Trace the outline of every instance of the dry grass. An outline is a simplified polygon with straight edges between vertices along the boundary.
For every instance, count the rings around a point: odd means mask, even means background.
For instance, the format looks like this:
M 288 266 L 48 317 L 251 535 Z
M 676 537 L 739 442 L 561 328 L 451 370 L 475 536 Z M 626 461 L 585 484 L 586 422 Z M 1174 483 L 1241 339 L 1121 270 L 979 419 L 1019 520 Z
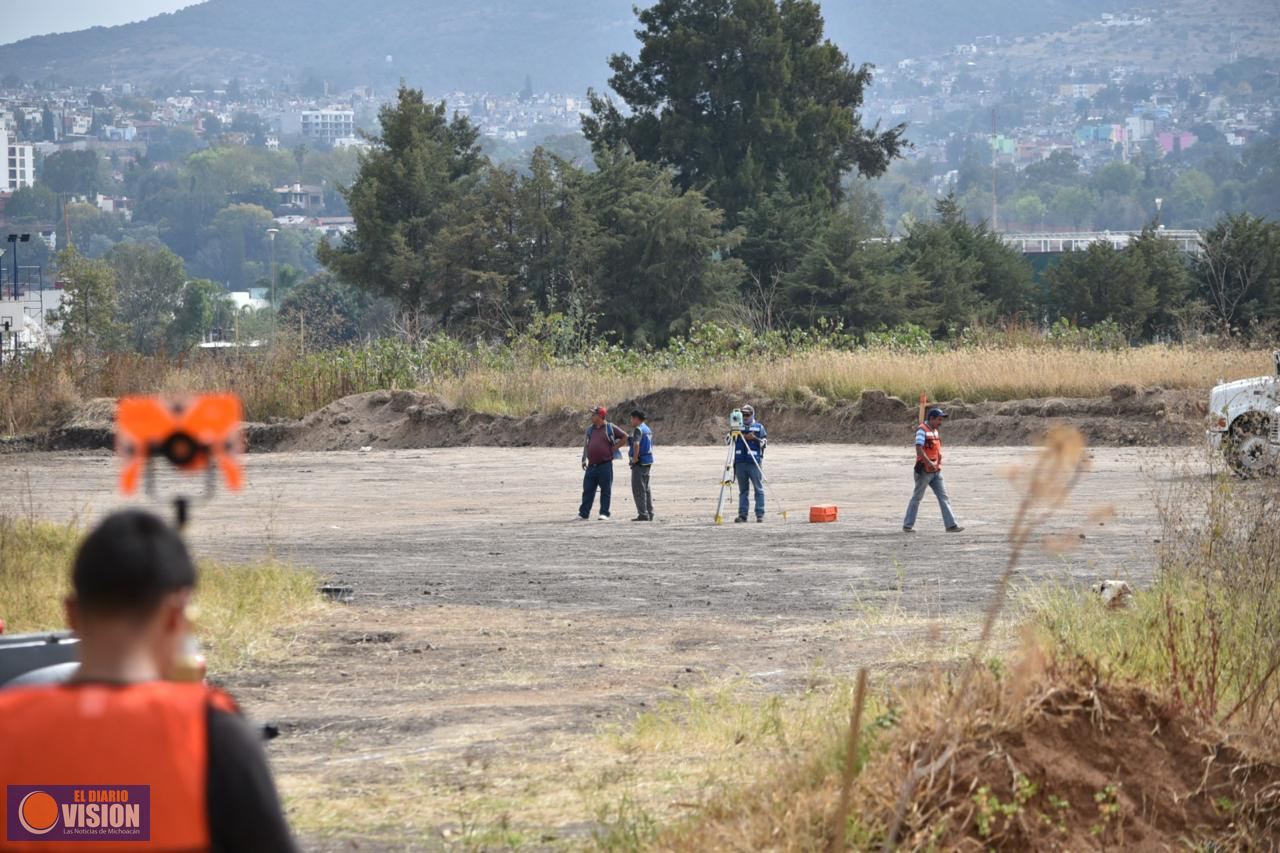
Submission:
M 763 695 L 746 682 L 732 682 L 714 689 L 689 691 L 661 703 L 631 723 L 596 732 L 563 734 L 524 753 L 511 753 L 491 767 L 482 756 L 442 771 L 411 755 L 386 761 L 376 781 L 287 774 L 279 779 L 292 827 L 305 838 L 358 838 L 381 849 L 395 849 L 409 838 L 467 849 L 577 849 L 588 845 L 610 849 L 637 849 L 654 841 L 663 828 L 756 779 L 760 768 L 812 754 L 838 732 L 837 716 L 848 707 L 849 685 L 825 682 L 811 690 L 787 697 Z
M 320 614 L 324 608 L 313 573 L 271 561 L 245 566 L 231 566 L 209 562 L 201 565 L 201 580 L 196 600 L 199 610 L 197 626 L 212 673 L 226 672 L 254 663 L 277 659 L 288 652 L 295 627 Z M 70 565 L 82 534 L 76 527 L 26 519 L 0 518 L 0 615 L 10 633 L 59 629 L 65 626 L 63 601 L 70 587 Z
M 729 388 L 786 400 L 807 398 L 815 394 L 832 400 L 857 399 L 863 390 L 876 389 L 911 400 L 923 390 L 936 400 L 996 401 L 1045 397 L 1098 397 L 1120 384 L 1174 388 L 1208 388 L 1223 378 L 1233 379 L 1266 374 L 1274 369 L 1268 352 L 1203 350 L 1181 347 L 1149 346 L 1123 351 L 1064 350 L 1038 347 L 956 349 L 924 354 L 887 350 L 815 353 L 771 360 L 754 360 L 696 368 L 646 371 L 625 375 L 582 367 L 543 368 L 527 371 L 473 370 L 461 377 L 445 379 L 424 389 L 438 394 L 457 407 L 489 413 L 514 415 L 584 407 L 601 400 L 627 399 L 667 388 Z
M 611 701 L 624 722 L 591 725 L 590 716 L 550 736 L 533 733 L 526 748 L 513 743 L 494 750 L 487 730 L 474 732 L 475 749 L 458 747 L 460 733 L 435 731 L 422 742 L 398 734 L 418 708 L 411 702 L 398 709 L 390 702 L 382 725 L 397 749 L 365 731 L 337 737 L 322 761 L 296 756 L 276 766 L 291 825 L 302 838 L 332 842 L 354 838 L 383 850 L 413 846 L 404 839 L 475 849 L 607 847 L 629 849 L 652 841 L 661 829 L 755 780 L 761 767 L 811 754 L 842 727 L 838 717 L 847 717 L 851 684 L 844 675 L 817 661 L 803 677 L 803 687 L 779 693 L 775 680 L 738 677 L 670 691 L 634 716 L 608 685 L 597 685 L 592 700 L 563 684 L 560 668 L 578 669 L 576 655 L 554 654 L 554 677 L 548 677 L 548 650 L 534 635 L 518 629 L 505 634 L 479 617 L 469 616 L 456 628 L 471 641 L 478 626 L 529 652 L 499 672 L 485 674 L 470 666 L 465 668 L 467 691 L 507 690 L 517 684 L 544 698 L 553 716 L 561 706 L 553 691 L 566 690 L 564 700 L 589 708 Z M 895 627 L 856 616 L 815 629 L 806 625 L 804 635 L 825 629 L 885 668 L 916 669 L 924 646 L 953 664 L 959 651 L 951 635 L 971 630 L 969 623 L 916 620 Z M 608 669 L 631 686 L 652 679 L 653 655 L 621 648 L 607 658 Z M 446 649 L 451 645 L 451 634 L 434 625 L 426 636 Z M 370 677 L 397 683 L 401 677 L 391 664 Z M 309 666 L 315 646 L 303 649 L 299 659 Z M 427 689 L 437 689 L 451 678 L 441 673 Z M 515 693 L 512 715 L 519 717 L 522 690 Z M 376 770 L 357 758 L 377 755 Z M 362 683 L 345 682 L 345 689 L 360 691 Z M 345 710 L 337 704 L 331 710 L 340 718 Z
M 913 400 L 923 390 L 936 400 L 996 401 L 1045 397 L 1097 397 L 1121 383 L 1170 388 L 1208 388 L 1222 378 L 1233 379 L 1269 373 L 1273 369 L 1268 352 L 1155 345 L 1123 350 L 1093 350 L 1023 344 L 1007 346 L 973 346 L 922 353 L 886 348 L 820 351 L 789 356 L 720 356 L 698 366 L 666 369 L 626 360 L 581 366 L 549 366 L 514 355 L 497 368 L 474 356 L 440 370 L 397 348 L 343 351 L 342 357 L 326 353 L 300 358 L 285 348 L 236 356 L 196 353 L 179 361 L 118 354 L 90 362 L 64 355 L 37 358 L 22 368 L 0 368 L 0 430 L 11 434 L 37 431 L 61 422 L 76 404 L 92 398 L 144 393 L 230 390 L 242 395 L 250 420 L 303 416 L 345 395 L 366 391 L 415 388 L 437 394 L 456 407 L 489 414 L 524 415 L 628 399 L 667 388 L 725 388 L 786 400 L 857 399 L 863 390 L 876 389 Z
M 613 831 L 614 849 L 735 850 L 816 850 L 827 846 L 833 816 L 841 813 L 841 774 L 835 770 L 845 742 L 859 742 L 851 816 L 838 831 L 851 849 L 1000 849 L 1122 847 L 1133 835 L 1159 845 L 1155 834 L 1193 846 L 1251 848 L 1277 830 L 1277 728 L 1280 724 L 1280 648 L 1272 630 L 1280 618 L 1280 537 L 1272 524 L 1280 498 L 1272 484 L 1184 481 L 1164 498 L 1160 574 L 1154 589 L 1139 592 L 1132 610 L 1107 610 L 1086 592 L 1041 589 L 1030 596 L 1032 624 L 1020 654 L 1009 660 L 983 657 L 1019 549 L 1030 544 L 1041 521 L 1066 499 L 1084 456 L 1077 437 L 1063 435 L 1021 480 L 1027 497 L 1011 535 L 1013 555 L 992 599 L 982 637 L 967 665 L 885 690 L 858 733 L 836 731 L 849 712 L 836 706 L 812 723 L 815 740 L 753 772 L 737 790 L 729 786 L 682 824 L 638 838 L 635 827 Z M 875 712 L 894 708 L 888 726 Z
M 1049 646 L 1085 660 L 1110 677 L 1156 686 L 1201 720 L 1245 729 L 1253 736 L 1280 739 L 1280 640 L 1275 629 L 1280 623 L 1280 531 L 1274 521 L 1280 506 L 1280 488 L 1274 480 L 1241 481 L 1226 476 L 1177 478 L 1160 499 L 1162 522 L 1158 571 L 1153 585 L 1137 592 L 1128 608 L 1109 610 L 1091 592 L 1057 587 L 1040 588 L 1029 595 L 1034 620 Z
M 1151 693 L 1102 680 L 1088 666 L 1061 666 L 1037 656 L 1033 644 L 1013 669 L 985 668 L 968 681 L 941 679 L 896 691 L 891 711 L 863 724 L 850 814 L 835 849 L 973 850 L 1056 850 L 1123 849 L 1140 840 L 1153 849 L 1263 849 L 1280 826 L 1275 800 L 1280 766 L 1248 756 L 1219 739 L 1222 735 L 1152 698 Z M 809 752 L 759 768 L 751 785 L 712 801 L 689 820 L 634 844 L 612 844 L 613 849 L 818 851 L 826 847 L 839 806 L 842 779 L 834 766 L 842 757 L 844 739 L 833 734 Z M 904 777 L 917 780 L 906 808 L 900 812 L 895 794 Z M 943 749 L 935 754 L 931 745 L 938 730 L 949 732 Z M 902 827 L 894 842 L 891 827 L 900 822 Z
M 69 587 L 70 566 L 80 534 L 73 526 L 40 522 L 27 519 L 17 520 L 0 517 L 0 617 L 6 622 L 6 631 L 11 633 L 62 628 L 65 624 L 63 602 Z
M 268 560 L 247 565 L 202 564 L 200 586 L 196 600 L 199 607 L 197 626 L 212 672 L 224 672 L 281 659 L 289 654 L 299 626 L 322 615 L 328 609 L 318 592 L 318 578 L 314 573 L 285 563 Z

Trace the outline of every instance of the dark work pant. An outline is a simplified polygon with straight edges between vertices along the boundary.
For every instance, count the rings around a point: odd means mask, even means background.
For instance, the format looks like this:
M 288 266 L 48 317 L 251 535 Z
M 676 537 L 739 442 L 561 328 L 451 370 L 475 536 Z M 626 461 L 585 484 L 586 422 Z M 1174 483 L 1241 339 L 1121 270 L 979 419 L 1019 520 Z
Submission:
M 653 504 L 650 486 L 650 475 L 651 465 L 638 465 L 631 466 L 631 481 L 633 496 L 636 505 L 638 517 L 646 518 L 652 520 L 654 516 Z
M 748 515 L 749 509 L 749 491 L 754 489 L 756 517 L 763 518 L 765 514 L 765 498 L 762 465 L 748 458 L 747 462 L 735 462 L 735 475 L 739 485 L 739 503 L 738 516 L 745 519 Z
M 610 513 L 611 493 L 613 481 L 613 468 L 612 461 L 594 465 L 589 465 L 584 475 L 583 488 L 583 496 L 579 514 L 583 518 L 589 517 L 591 512 L 597 486 L 600 492 L 600 514 L 607 517 Z

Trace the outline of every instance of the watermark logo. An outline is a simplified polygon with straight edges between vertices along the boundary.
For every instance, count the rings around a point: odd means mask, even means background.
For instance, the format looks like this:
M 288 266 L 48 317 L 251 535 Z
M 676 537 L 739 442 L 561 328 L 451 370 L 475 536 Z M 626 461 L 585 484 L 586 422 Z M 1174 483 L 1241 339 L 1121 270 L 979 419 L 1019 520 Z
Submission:
M 74 786 L 41 786 L 9 785 L 6 792 L 7 814 L 7 841 L 150 841 L 150 785 Z

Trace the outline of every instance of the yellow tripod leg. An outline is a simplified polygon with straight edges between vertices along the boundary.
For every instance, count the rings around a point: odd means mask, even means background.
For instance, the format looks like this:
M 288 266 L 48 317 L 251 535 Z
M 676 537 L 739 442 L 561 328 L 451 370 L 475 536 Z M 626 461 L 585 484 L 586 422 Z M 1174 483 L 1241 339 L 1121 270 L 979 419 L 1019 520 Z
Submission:
M 730 440 L 724 471 L 722 477 L 720 491 L 714 521 L 715 525 L 720 525 L 724 522 L 722 514 L 725 497 L 725 490 L 734 482 L 731 476 L 736 440 L 740 433 L 732 431 L 729 436 Z

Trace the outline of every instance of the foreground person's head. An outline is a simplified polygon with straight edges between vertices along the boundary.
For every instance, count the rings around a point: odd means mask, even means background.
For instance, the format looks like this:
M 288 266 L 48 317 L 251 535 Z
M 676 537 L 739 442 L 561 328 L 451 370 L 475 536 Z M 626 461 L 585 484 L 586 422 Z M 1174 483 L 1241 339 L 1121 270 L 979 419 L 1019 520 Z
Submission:
M 171 676 L 190 628 L 186 611 L 197 582 L 197 570 L 178 532 L 154 515 L 134 509 L 112 514 L 98 525 L 81 544 L 73 563 L 71 595 L 66 600 L 68 623 L 81 639 L 81 677 L 131 681 Z

